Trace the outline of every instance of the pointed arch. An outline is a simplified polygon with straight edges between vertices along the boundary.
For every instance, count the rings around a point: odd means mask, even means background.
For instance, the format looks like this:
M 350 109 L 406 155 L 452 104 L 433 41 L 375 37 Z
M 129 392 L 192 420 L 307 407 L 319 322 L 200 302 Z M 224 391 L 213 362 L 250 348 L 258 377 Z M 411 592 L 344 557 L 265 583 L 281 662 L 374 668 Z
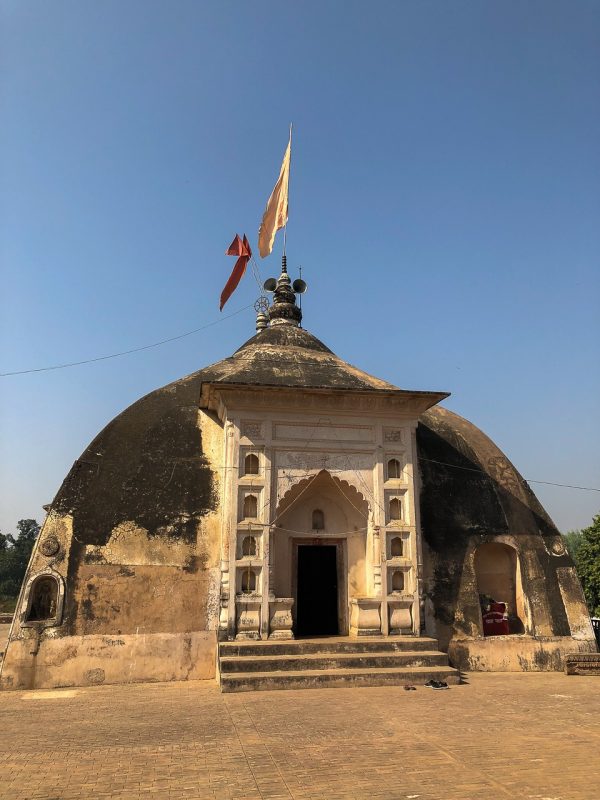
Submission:
M 292 508 L 309 489 L 312 484 L 319 478 L 326 477 L 330 479 L 336 487 L 346 499 L 366 520 L 368 516 L 369 506 L 368 501 L 360 491 L 352 484 L 331 474 L 328 470 L 323 469 L 308 477 L 302 479 L 290 487 L 281 498 L 276 508 L 274 519 L 275 520 Z

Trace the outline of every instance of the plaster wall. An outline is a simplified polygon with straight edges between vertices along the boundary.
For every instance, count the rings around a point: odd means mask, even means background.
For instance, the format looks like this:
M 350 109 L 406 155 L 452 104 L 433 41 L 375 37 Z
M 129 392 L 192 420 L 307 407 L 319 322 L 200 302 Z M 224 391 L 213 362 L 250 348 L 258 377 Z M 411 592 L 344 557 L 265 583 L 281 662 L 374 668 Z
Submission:
M 174 393 L 165 389 L 165 397 L 148 411 L 145 398 L 110 424 L 83 456 L 105 457 L 82 475 L 78 464 L 89 465 L 89 461 L 77 461 L 48 514 L 33 552 L 1 668 L 0 685 L 4 688 L 42 687 L 150 680 L 210 679 L 215 673 L 215 648 L 219 606 L 221 518 L 218 501 L 222 485 L 218 465 L 222 464 L 223 428 L 215 417 L 188 406 L 172 408 Z M 61 582 L 65 598 L 62 618 L 32 623 L 25 620 L 31 580 L 49 570 Z M 157 427 L 170 432 L 155 440 L 143 429 L 131 435 L 134 441 L 123 453 L 119 445 L 115 461 L 109 460 L 111 432 L 141 405 L 134 417 L 158 414 Z M 122 512 L 125 508 L 141 510 L 127 519 Z M 141 450 L 135 451 L 135 436 L 142 436 Z M 212 460 L 216 468 L 207 473 L 206 464 Z M 126 474 L 115 476 L 116 463 Z M 73 509 L 69 514 L 59 511 L 67 505 Z M 126 493 L 132 493 L 131 501 L 122 500 Z M 139 506 L 143 494 L 148 505 Z M 215 501 L 206 500 L 211 491 Z
M 560 671 L 564 669 L 565 658 L 566 654 L 596 652 L 595 642 L 591 640 L 576 640 L 571 637 L 535 637 L 524 635 L 507 636 L 479 637 L 471 639 L 452 639 L 447 650 L 450 662 L 454 666 L 465 671 L 518 672 Z
M 2 673 L 2 689 L 29 689 L 156 681 L 191 680 L 211 679 L 215 677 L 216 649 L 216 633 L 212 631 L 198 631 L 186 633 L 148 633 L 140 628 L 137 633 L 111 636 L 93 635 L 46 638 L 39 643 L 39 649 L 35 652 L 36 643 L 34 639 L 18 639 L 11 644 L 10 659 Z

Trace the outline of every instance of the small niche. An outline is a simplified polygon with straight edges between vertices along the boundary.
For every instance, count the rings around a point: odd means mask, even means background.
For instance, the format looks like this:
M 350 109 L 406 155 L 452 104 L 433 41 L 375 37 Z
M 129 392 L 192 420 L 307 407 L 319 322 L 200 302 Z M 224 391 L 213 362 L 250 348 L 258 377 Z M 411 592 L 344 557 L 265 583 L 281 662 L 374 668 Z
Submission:
M 392 498 L 389 503 L 389 519 L 396 521 L 401 520 L 402 516 L 402 509 L 401 502 L 399 498 Z
M 31 589 L 31 599 L 26 621 L 42 621 L 54 619 L 57 614 L 58 590 L 58 582 L 51 576 L 43 576 L 36 580 Z
M 246 455 L 244 462 L 244 475 L 259 475 L 259 461 L 258 456 L 254 453 L 250 453 Z
M 401 476 L 401 465 L 399 460 L 395 458 L 388 460 L 387 467 L 387 479 L 399 479 Z
M 255 536 L 245 536 L 242 541 L 241 553 L 243 557 L 255 557 L 257 554 L 257 544 Z
M 324 514 L 322 510 L 318 509 L 314 509 L 312 513 L 312 530 L 324 530 L 325 526 Z
M 241 592 L 244 594 L 253 594 L 256 590 L 256 586 L 257 582 L 256 577 L 256 573 L 249 569 L 242 572 L 241 583 Z
M 390 555 L 392 558 L 397 557 L 402 557 L 404 554 L 404 547 L 403 542 L 401 537 L 395 537 L 391 539 L 390 546 Z
M 245 495 L 243 506 L 243 517 L 246 519 L 256 519 L 258 511 L 258 504 L 257 497 L 251 494 Z
M 405 583 L 404 574 L 401 570 L 397 570 L 392 573 L 392 592 L 400 592 L 404 591 Z

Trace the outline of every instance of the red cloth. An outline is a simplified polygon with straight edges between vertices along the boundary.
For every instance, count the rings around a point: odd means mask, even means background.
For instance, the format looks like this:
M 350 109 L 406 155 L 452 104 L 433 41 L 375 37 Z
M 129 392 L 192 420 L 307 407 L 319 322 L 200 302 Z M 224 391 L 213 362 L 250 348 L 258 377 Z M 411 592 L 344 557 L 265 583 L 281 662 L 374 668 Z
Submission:
M 504 614 L 497 611 L 491 611 L 483 614 L 483 632 L 485 636 L 502 635 L 509 635 L 509 624 L 508 620 Z
M 234 239 L 229 247 L 226 251 L 226 255 L 235 255 L 239 256 L 235 264 L 232 272 L 221 294 L 220 301 L 220 310 L 222 310 L 225 304 L 237 287 L 245 272 L 248 261 L 252 255 L 250 246 L 245 234 L 242 241 L 237 233 Z

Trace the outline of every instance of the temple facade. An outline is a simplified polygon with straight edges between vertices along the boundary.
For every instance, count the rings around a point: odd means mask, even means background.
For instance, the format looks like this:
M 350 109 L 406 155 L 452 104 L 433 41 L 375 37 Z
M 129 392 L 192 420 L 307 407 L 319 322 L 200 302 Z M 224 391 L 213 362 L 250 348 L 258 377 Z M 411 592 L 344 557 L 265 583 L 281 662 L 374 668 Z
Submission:
M 0 674 L 2 688 L 50 687 L 151 680 L 216 679 L 224 668 L 228 652 L 247 659 L 271 642 L 273 654 L 309 652 L 308 643 L 321 638 L 363 658 L 368 642 L 380 655 L 369 674 L 392 680 L 380 663 L 387 646 L 388 664 L 423 665 L 413 652 L 436 649 L 456 669 L 519 670 L 562 669 L 565 653 L 596 651 L 594 635 L 576 573 L 558 531 L 514 466 L 477 427 L 439 405 L 448 393 L 400 389 L 343 361 L 300 325 L 301 317 L 285 266 L 260 331 L 229 358 L 149 394 L 114 419 L 75 462 L 49 509 L 25 579 Z

